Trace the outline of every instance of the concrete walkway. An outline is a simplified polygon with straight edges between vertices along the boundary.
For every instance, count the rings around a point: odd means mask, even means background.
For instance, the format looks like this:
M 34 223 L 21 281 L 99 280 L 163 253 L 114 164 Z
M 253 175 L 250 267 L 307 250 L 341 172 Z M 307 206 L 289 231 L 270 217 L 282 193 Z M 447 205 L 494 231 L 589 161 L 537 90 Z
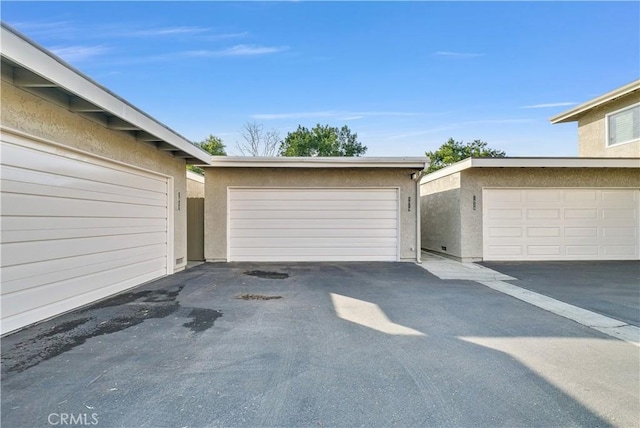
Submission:
M 513 277 L 474 263 L 463 263 L 431 253 L 423 252 L 421 267 L 440 278 L 447 280 L 468 280 L 477 282 L 496 291 L 503 293 L 555 314 L 574 321 L 608 335 L 640 347 L 640 328 L 622 321 L 599 314 L 523 288 L 503 281 L 518 281 Z

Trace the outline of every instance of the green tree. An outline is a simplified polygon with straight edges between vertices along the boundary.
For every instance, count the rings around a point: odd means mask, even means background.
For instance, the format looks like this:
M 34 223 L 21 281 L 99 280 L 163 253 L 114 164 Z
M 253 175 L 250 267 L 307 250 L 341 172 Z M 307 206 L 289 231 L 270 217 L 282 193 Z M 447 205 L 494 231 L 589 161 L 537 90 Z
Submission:
M 288 157 L 295 156 L 310 157 L 319 156 L 323 157 L 328 156 L 346 157 L 361 156 L 367 151 L 367 147 L 361 144 L 358 140 L 357 133 L 353 133 L 346 125 L 340 128 L 317 124 L 314 128 L 310 130 L 305 127 L 299 125 L 296 131 L 288 133 L 284 140 L 281 143 L 279 149 L 279 155 Z
M 438 170 L 452 164 L 470 157 L 485 157 L 497 158 L 506 156 L 505 151 L 487 148 L 487 143 L 480 140 L 475 140 L 471 143 L 465 143 L 461 141 L 455 141 L 452 137 L 448 141 L 435 151 L 426 152 L 426 156 L 430 159 L 430 164 L 426 171 L 428 173 Z
M 195 144 L 212 155 L 217 156 L 226 156 L 225 146 L 223 143 L 222 139 L 211 134 L 207 139 Z M 200 168 L 193 165 L 188 165 L 187 168 L 188 169 L 199 174 L 204 174 L 204 171 Z

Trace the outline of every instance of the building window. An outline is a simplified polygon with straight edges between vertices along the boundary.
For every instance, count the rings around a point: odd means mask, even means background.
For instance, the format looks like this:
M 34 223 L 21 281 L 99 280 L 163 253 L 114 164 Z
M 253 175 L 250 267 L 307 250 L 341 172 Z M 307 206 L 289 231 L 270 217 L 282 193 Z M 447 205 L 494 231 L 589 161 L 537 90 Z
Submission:
M 640 139 L 640 103 L 639 103 L 606 115 L 606 136 L 607 146 L 612 146 L 636 141 Z

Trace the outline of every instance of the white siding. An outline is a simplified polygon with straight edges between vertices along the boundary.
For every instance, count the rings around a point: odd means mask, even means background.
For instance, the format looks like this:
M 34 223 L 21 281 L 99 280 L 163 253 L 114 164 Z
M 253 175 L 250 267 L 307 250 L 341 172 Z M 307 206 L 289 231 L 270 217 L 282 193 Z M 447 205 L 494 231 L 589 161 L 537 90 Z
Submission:
M 483 260 L 637 260 L 640 256 L 640 219 L 640 189 L 607 189 L 587 188 L 573 189 L 551 188 L 533 189 L 484 189 L 483 194 Z
M 361 188 L 337 189 L 288 189 L 256 188 L 250 189 L 230 188 L 229 193 L 229 216 L 228 223 L 229 261 L 398 261 L 398 189 Z
M 167 178 L 106 161 L 59 147 L 36 142 L 4 134 L 2 138 L 1 217 L 2 334 L 44 319 L 167 274 L 168 262 L 168 182 Z

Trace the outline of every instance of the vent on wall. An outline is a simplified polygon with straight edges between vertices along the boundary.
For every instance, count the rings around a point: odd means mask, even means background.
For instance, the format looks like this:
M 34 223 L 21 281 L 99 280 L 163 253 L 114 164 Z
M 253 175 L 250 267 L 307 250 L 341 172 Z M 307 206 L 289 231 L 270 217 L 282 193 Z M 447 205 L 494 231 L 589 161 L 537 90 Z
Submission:
M 176 259 L 176 265 L 183 263 L 184 259 L 184 257 L 183 257 Z

